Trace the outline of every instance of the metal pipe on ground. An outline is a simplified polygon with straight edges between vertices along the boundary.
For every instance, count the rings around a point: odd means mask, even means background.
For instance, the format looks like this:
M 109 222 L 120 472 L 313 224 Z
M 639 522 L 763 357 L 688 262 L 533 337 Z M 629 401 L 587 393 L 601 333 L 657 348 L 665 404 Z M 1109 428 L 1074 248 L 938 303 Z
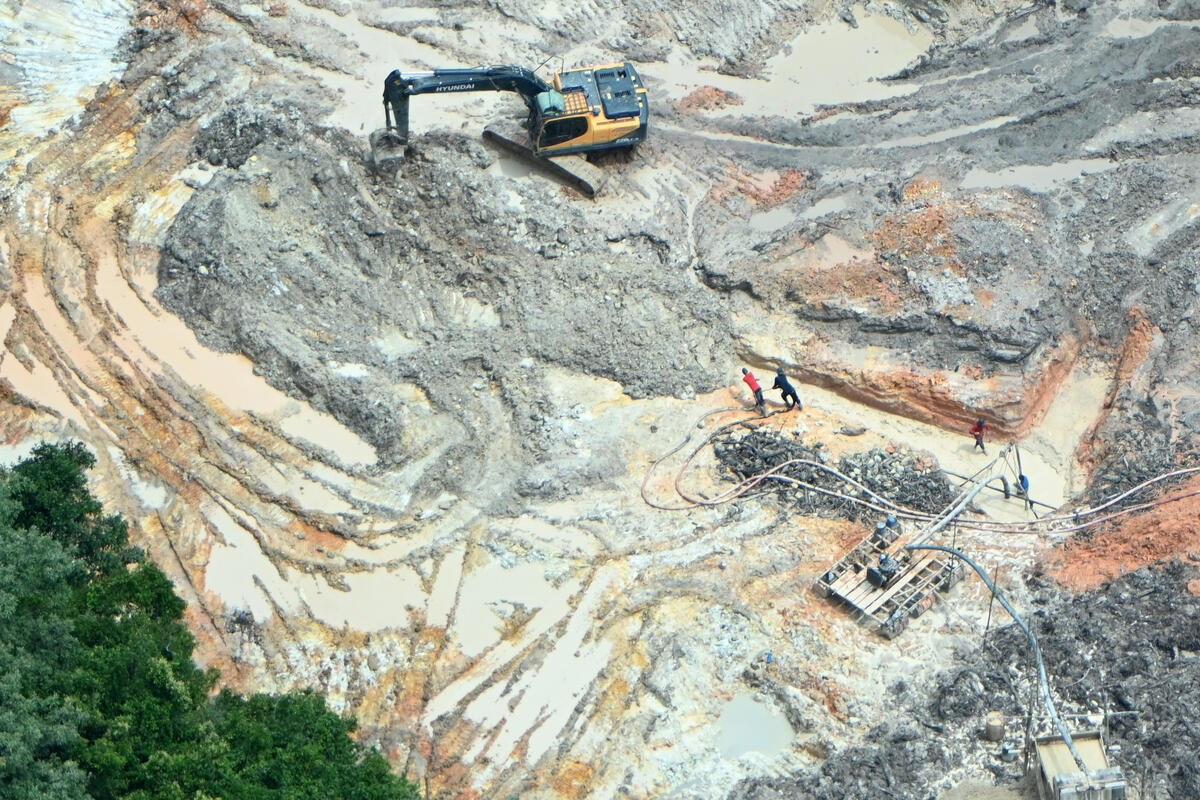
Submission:
M 943 468 L 938 469 L 944 474 L 958 479 L 964 481 L 971 481 L 972 479 L 968 477 Z M 1055 506 L 1030 498 L 1028 502 L 1052 510 L 1056 508 Z M 987 488 L 993 491 L 1003 493 L 1003 489 L 987 484 Z
M 963 493 L 955 504 L 939 519 L 926 530 L 916 537 L 916 541 L 921 542 L 926 541 L 952 521 L 961 513 L 982 490 L 985 486 L 995 479 L 1004 477 L 1003 472 L 997 472 L 979 482 L 970 490 Z
M 1059 716 L 1052 697 L 1041 651 L 1035 635 L 992 581 L 987 576 L 985 571 L 964 553 L 954 548 L 939 545 L 921 544 L 908 545 L 905 549 L 914 550 L 926 549 L 947 552 L 961 559 L 973 568 L 1029 639 L 1034 653 L 1042 696 L 1052 721 L 1059 732 L 1081 772 L 1085 774 L 1091 774 L 1065 725 Z

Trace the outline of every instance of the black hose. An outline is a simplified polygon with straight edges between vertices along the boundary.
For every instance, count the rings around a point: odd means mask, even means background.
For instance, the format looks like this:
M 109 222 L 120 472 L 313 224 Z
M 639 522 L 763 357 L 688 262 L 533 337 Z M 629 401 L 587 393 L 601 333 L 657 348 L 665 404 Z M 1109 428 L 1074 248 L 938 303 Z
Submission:
M 947 552 L 959 558 L 973 568 L 1029 639 L 1035 656 L 1041 690 L 1050 716 L 1081 772 L 1088 775 L 1090 771 L 1080 755 L 1070 734 L 1058 714 L 1051 694 L 1040 647 L 1033 631 L 1028 627 L 1005 597 L 988 577 L 983 569 L 962 552 L 953 548 L 939 545 L 921 544 L 914 544 L 904 547 L 908 550 L 926 549 Z

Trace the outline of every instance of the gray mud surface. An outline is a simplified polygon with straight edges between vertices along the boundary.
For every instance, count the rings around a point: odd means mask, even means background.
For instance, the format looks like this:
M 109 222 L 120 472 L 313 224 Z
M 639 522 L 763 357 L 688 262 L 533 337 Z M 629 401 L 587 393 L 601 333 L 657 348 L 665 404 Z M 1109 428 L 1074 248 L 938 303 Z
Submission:
M 1027 618 L 1042 648 L 1061 716 L 1111 713 L 1106 734 L 1112 760 L 1121 767 L 1136 798 L 1162 800 L 1200 796 L 1200 773 L 1195 756 L 1200 750 L 1200 728 L 1190 714 L 1200 700 L 1200 600 L 1186 586 L 1200 574 L 1195 564 L 1175 563 L 1164 569 L 1144 569 L 1089 592 L 1069 596 L 1031 577 L 1035 611 Z M 1023 788 L 1021 762 L 1011 757 L 1020 747 L 1013 741 L 1034 715 L 1037 736 L 1052 733 L 1037 698 L 1037 672 L 1028 639 L 1015 623 L 992 631 L 980 649 L 961 653 L 959 666 L 936 676 L 928 692 L 900 681 L 881 688 L 891 709 L 887 720 L 870 730 L 865 746 L 839 751 L 814 773 L 803 777 L 745 781 L 727 795 L 728 800 L 804 800 L 833 797 L 879 797 L 936 798 L 947 774 L 965 763 L 982 762 L 1002 787 Z M 1008 720 L 1010 755 L 1005 755 L 1005 745 L 985 742 L 981 720 L 988 711 L 1002 711 Z
M 827 368 L 825 387 L 848 389 L 862 376 L 969 377 L 971 388 L 945 402 L 967 416 L 1005 412 L 988 386 L 1058 384 L 1071 360 L 1111 366 L 1113 387 L 1079 454 L 1093 480 L 1076 500 L 1090 503 L 1195 459 L 1200 413 L 1200 4 L 1193 0 L 1041 4 L 705 2 L 397 2 L 164 0 L 138 4 L 118 52 L 125 65 L 69 125 L 94 126 L 105 142 L 57 142 L 0 176 L 4 217 L 43 226 L 53 245 L 20 249 L 21 235 L 0 242 L 0 283 L 17 299 L 6 310 L 6 388 L 25 419 L 88 427 L 116 485 L 141 477 L 136 507 L 173 576 L 186 578 L 209 647 L 247 680 L 286 690 L 308 680 L 371 719 L 364 737 L 460 797 L 674 796 L 738 799 L 936 797 L 967 773 L 1013 788 L 1021 766 L 980 740 L 981 713 L 996 709 L 1023 720 L 1033 678 L 1025 644 L 1010 627 L 946 656 L 952 663 L 851 696 L 887 658 L 913 673 L 922 643 L 854 664 L 835 622 L 821 628 L 797 596 L 861 511 L 789 490 L 777 499 L 696 516 L 653 516 L 636 498 L 637 471 L 667 447 L 676 418 L 720 406 L 741 365 Z M 595 202 L 513 165 L 480 141 L 476 122 L 519 115 L 521 106 L 419 106 L 420 126 L 396 171 L 374 170 L 350 75 L 382 32 L 417 52 L 406 65 L 637 61 L 652 97 L 652 133 L 630 161 L 600 165 L 607 182 Z M 1025 586 L 1057 693 L 1070 713 L 1121 710 L 1110 731 L 1131 785 L 1144 798 L 1199 798 L 1200 601 L 1185 588 L 1194 566 L 1138 572 L 1074 598 L 1033 580 Z M 107 336 L 125 302 L 149 285 L 137 320 L 170 311 L 209 349 L 243 356 L 271 387 L 357 433 L 372 455 L 355 462 L 190 385 L 152 344 L 153 325 Z M 856 29 L 869 12 L 933 42 L 912 64 L 870 83 L 875 97 L 800 106 L 767 79 L 803 34 L 829 24 Z M 777 702 L 801 743 L 777 762 L 719 759 L 708 740 L 724 693 L 747 687 Z M 946 505 L 950 490 L 922 456 L 873 448 L 838 460 L 838 468 L 889 498 L 933 513 Z M 809 440 L 756 433 L 721 441 L 717 469 L 738 480 L 795 456 L 833 463 Z M 795 657 L 787 687 L 758 676 L 754 652 L 779 644 Z M 823 523 L 811 540 L 782 535 L 785 503 Z M 680 95 L 694 83 L 727 101 L 705 106 Z M 0 59 L 0 82 L 17 84 L 23 73 Z M 748 98 L 718 88 L 736 79 Z
M 472 138 L 431 141 L 389 180 L 379 179 L 364 162 L 361 143 L 341 133 L 297 124 L 289 130 L 262 120 L 232 122 L 226 114 L 203 133 L 196 151 L 214 165 L 240 163 L 236 171 L 222 171 L 193 197 L 170 231 L 159 270 L 158 299 L 186 319 L 207 346 L 247 355 L 271 384 L 330 413 L 379 449 L 383 466 L 425 456 L 424 420 L 404 418 L 396 385 L 416 386 L 439 417 L 440 446 L 460 467 L 432 480 L 465 492 L 464 477 L 477 473 L 492 441 L 512 441 L 518 449 L 502 455 L 516 463 L 535 464 L 561 445 L 538 421 L 547 410 L 546 370 L 569 370 L 618 382 L 632 398 L 710 390 L 720 384 L 720 365 L 710 355 L 729 334 L 721 298 L 695 284 L 654 229 L 599 228 L 579 203 L 555 204 L 556 196 L 528 192 L 526 210 L 515 214 L 501 206 L 481 175 L 495 156 Z M 509 487 L 488 487 L 502 497 L 546 490 L 518 482 L 518 469 Z M 240 130 L 232 138 L 211 130 Z
M 203 122 L 195 153 L 219 169 L 173 223 L 159 270 L 158 297 L 214 348 L 247 354 L 272 384 L 333 413 L 395 462 L 419 455 L 422 445 L 404 439 L 414 421 L 397 418 L 391 388 L 400 380 L 420 387 L 440 413 L 464 465 L 483 450 L 495 424 L 510 429 L 528 461 L 552 446 L 531 422 L 543 397 L 540 373 L 558 367 L 616 381 L 632 398 L 709 391 L 726 381 L 731 310 L 788 316 L 823 338 L 893 351 L 901 361 L 928 368 L 1026 369 L 1067 336 L 1085 336 L 1099 348 L 1119 348 L 1136 311 L 1165 335 L 1146 382 L 1116 399 L 1104 439 L 1153 442 L 1155 452 L 1188 450 L 1200 410 L 1193 393 L 1162 395 L 1156 385 L 1197 386 L 1191 327 L 1200 292 L 1199 229 L 1177 205 L 1200 200 L 1196 126 L 1200 96 L 1200 32 L 1179 23 L 1134 40 L 1101 38 L 1106 26 L 1122 24 L 1112 5 L 1075 14 L 1049 7 L 1025 10 L 966 40 L 949 40 L 893 79 L 920 87 L 899 97 L 844 106 L 826 120 L 687 116 L 667 103 L 655 106 L 659 127 L 639 158 L 680 174 L 678 202 L 658 205 L 652 218 L 632 218 L 593 206 L 542 182 L 498 180 L 486 170 L 497 156 L 473 138 L 455 135 L 420 137 L 394 180 L 370 174 L 360 138 L 314 126 L 301 116 L 233 109 Z M 710 194 L 687 206 L 688 183 L 713 179 L 725 171 L 802 170 L 805 189 L 785 204 L 794 221 L 772 232 L 746 224 L 752 210 L 743 194 Z M 832 230 L 844 239 L 878 244 L 878 273 L 866 290 L 801 273 L 781 279 L 768 265 Z M 1180 2 L 1143 11 L 1151 21 L 1191 20 L 1196 9 Z M 680 33 L 700 53 L 716 52 L 717 40 Z M 612 194 L 633 189 L 622 174 L 638 166 L 615 167 Z M 937 196 L 903 191 L 922 179 L 939 182 Z M 496 397 L 489 414 L 477 410 L 478 385 Z M 339 375 L 337 364 L 361 364 L 365 375 Z M 754 59 L 743 47 L 726 54 L 732 64 Z M 1104 456 L 1117 460 L 1131 448 L 1115 446 Z M 654 57 L 643 67 L 653 88 Z

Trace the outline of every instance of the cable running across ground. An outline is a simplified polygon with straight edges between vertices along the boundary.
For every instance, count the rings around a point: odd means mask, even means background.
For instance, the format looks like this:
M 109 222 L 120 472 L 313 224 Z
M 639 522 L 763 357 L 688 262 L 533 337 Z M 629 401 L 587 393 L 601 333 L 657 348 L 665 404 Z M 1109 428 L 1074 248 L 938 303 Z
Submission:
M 682 485 L 685 476 L 699 454 L 725 432 L 738 426 L 753 428 L 786 411 L 780 410 L 766 415 L 741 418 L 718 426 L 690 452 L 677 472 L 672 485 L 682 504 L 669 504 L 650 498 L 648 491 L 650 479 L 660 464 L 687 446 L 694 438 L 691 433 L 681 442 L 650 465 L 641 483 L 641 497 L 648 506 L 661 510 L 678 511 L 722 505 L 744 497 L 766 481 L 775 481 L 852 503 L 882 514 L 889 514 L 903 520 L 928 524 L 941 516 L 901 505 L 887 499 L 844 473 L 825 464 L 809 459 L 790 459 L 761 472 L 733 483 L 730 488 L 711 499 L 690 493 Z M 983 532 L 1017 534 L 1073 533 L 1103 524 L 1130 514 L 1200 495 L 1200 490 L 1159 498 L 1091 519 L 1084 519 L 1103 511 L 1143 490 L 1170 479 L 1200 473 L 1200 467 L 1190 467 L 1167 472 L 1144 481 L 1131 489 L 1112 495 L 1093 507 L 1041 518 L 1015 526 L 1010 522 L 981 519 L 959 519 L 958 524 L 965 529 Z M 805 466 L 820 470 L 869 496 L 872 501 L 809 483 L 780 473 L 793 466 Z M 1020 470 L 1010 460 L 1011 445 L 965 481 L 973 482 L 1002 462 L 1020 484 Z M 746 410 L 741 407 L 725 407 L 702 414 L 693 424 L 693 428 L 702 428 L 704 419 L 717 414 Z

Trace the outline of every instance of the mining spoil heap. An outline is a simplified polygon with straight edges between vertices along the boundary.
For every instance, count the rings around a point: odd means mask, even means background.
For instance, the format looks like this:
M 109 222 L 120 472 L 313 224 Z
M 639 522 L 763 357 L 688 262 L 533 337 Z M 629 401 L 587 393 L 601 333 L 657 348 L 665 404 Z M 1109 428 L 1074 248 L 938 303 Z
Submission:
M 998 608 L 985 638 L 990 595 L 972 578 L 889 642 L 811 591 L 814 580 L 872 529 L 876 519 L 785 492 L 752 492 L 718 504 L 735 470 L 701 442 L 730 422 L 724 454 L 755 434 L 855 468 L 900 497 L 915 469 L 970 475 L 987 463 L 965 432 L 979 416 L 991 421 L 990 455 L 1018 441 L 1034 499 L 1070 514 L 1174 469 L 1192 466 L 1200 413 L 1195 314 L 1200 298 L 1200 9 L 1195 0 L 1055 4 L 833 2 L 397 3 L 331 0 L 10 0 L 0 5 L 0 395 L 4 461 L 19 459 L 40 440 L 83 440 L 98 456 L 93 489 L 177 584 L 204 657 L 235 688 L 278 691 L 314 686 L 434 797 L 643 798 L 1018 797 L 1020 766 L 978 738 L 985 711 L 1028 714 L 1032 666 Z M 1050 677 L 1067 711 L 1133 710 L 1112 732 L 1133 791 L 1143 797 L 1200 797 L 1200 722 L 1192 719 L 1200 673 L 1195 502 L 1183 499 L 1072 532 L 1068 523 L 1033 527 L 1029 509 L 993 493 L 970 512 L 1034 533 L 965 527 L 956 537 L 1042 629 L 1059 670 Z M 652 102 L 650 137 L 628 162 L 605 163 L 602 195 L 588 201 L 485 145 L 480 130 L 524 112 L 514 94 L 415 97 L 412 148 L 393 175 L 370 169 L 366 135 L 382 124 L 381 81 L 390 70 L 506 63 L 531 67 L 636 61 Z M 768 386 L 777 365 L 796 383 L 805 408 L 760 419 L 739 380 L 745 364 Z M 1129 504 L 1196 491 L 1178 480 L 1149 487 Z

